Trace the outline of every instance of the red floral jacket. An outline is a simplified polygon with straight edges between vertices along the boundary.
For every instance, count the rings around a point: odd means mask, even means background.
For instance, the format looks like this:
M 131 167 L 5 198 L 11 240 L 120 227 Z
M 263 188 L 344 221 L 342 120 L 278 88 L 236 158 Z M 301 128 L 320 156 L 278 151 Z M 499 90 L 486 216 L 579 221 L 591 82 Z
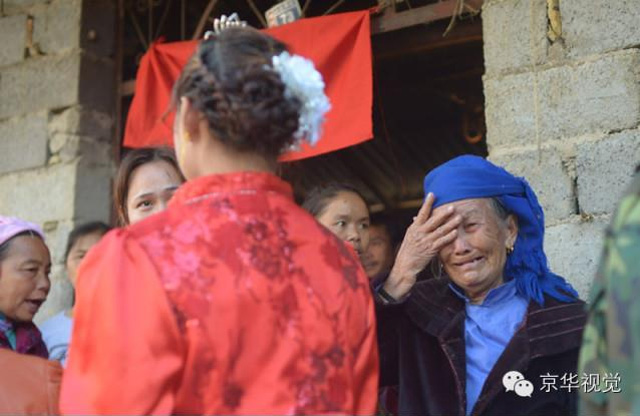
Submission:
M 61 411 L 68 414 L 166 414 L 175 413 L 198 414 L 373 414 L 376 408 L 378 369 L 374 311 L 367 278 L 353 252 L 294 203 L 290 186 L 267 173 L 239 173 L 204 177 L 191 181 L 178 190 L 167 210 L 129 228 L 110 233 L 92 250 L 80 268 L 72 346 L 61 393 Z

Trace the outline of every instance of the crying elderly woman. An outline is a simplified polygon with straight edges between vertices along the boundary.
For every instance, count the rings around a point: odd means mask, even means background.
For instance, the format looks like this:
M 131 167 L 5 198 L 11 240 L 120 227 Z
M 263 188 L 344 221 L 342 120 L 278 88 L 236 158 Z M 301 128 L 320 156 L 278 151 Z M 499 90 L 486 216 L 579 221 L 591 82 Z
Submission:
M 382 385 L 399 385 L 399 414 L 462 415 L 568 415 L 576 413 L 577 388 L 542 389 L 542 378 L 575 373 L 585 316 L 583 305 L 574 289 L 562 278 L 549 270 L 543 248 L 544 224 L 543 212 L 533 191 L 526 181 L 477 156 L 461 156 L 442 165 L 428 174 L 423 182 L 427 200 L 407 232 L 389 277 L 377 292 Z M 435 264 L 437 278 L 416 283 L 416 275 L 430 263 Z M 520 381 L 520 388 L 512 388 L 515 381 Z

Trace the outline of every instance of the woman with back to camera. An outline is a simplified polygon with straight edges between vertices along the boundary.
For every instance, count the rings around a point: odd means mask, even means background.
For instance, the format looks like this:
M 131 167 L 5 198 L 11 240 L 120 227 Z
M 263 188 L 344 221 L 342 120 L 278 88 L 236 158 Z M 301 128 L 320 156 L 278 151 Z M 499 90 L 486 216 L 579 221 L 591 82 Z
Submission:
M 370 414 L 375 412 L 378 368 L 373 305 L 366 278 L 352 252 L 294 203 L 291 187 L 274 176 L 278 155 L 304 136 L 314 143 L 328 103 L 321 77 L 308 60 L 287 54 L 285 44 L 253 29 L 231 28 L 202 42 L 173 89 L 177 113 L 173 132 L 180 166 L 188 181 L 177 191 L 166 210 L 143 221 L 107 235 L 87 257 L 80 270 L 75 328 L 61 399 L 61 410 L 68 414 L 256 414 L 329 413 Z
M 129 151 L 120 163 L 114 183 L 114 203 L 119 225 L 124 226 L 137 222 L 149 216 L 165 209 L 169 201 L 180 185 L 184 182 L 184 178 L 179 168 L 172 149 L 161 147 L 156 148 L 140 148 Z

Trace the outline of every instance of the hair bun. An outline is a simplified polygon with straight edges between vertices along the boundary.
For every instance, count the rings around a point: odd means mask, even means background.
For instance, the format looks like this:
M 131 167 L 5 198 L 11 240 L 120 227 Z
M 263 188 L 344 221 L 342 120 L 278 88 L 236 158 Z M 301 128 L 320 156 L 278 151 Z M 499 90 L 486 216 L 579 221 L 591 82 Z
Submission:
M 287 50 L 284 44 L 254 29 L 240 28 L 230 28 L 200 44 L 197 52 L 183 72 L 174 89 L 174 99 L 183 96 L 188 97 L 196 109 L 203 113 L 217 139 L 239 151 L 254 152 L 274 158 L 294 143 L 302 106 L 299 100 L 286 94 L 286 87 L 278 73 L 270 67 L 273 56 Z

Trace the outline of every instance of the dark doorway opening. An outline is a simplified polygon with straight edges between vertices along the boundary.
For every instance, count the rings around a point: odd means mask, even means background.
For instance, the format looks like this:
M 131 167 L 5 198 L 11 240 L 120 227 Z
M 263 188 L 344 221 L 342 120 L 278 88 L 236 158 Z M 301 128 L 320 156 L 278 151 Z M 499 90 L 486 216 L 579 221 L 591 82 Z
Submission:
M 421 204 L 423 196 L 422 181 L 428 171 L 454 157 L 463 154 L 487 155 L 482 78 L 484 71 L 481 24 L 480 18 L 460 22 L 446 37 L 442 37 L 449 22 L 442 21 L 373 36 L 372 41 L 374 64 L 374 139 L 359 145 L 317 157 L 283 165 L 282 174 L 293 185 L 297 197 L 302 199 L 307 191 L 315 186 L 332 181 L 349 182 L 361 189 L 373 212 L 383 212 L 401 217 L 411 217 Z

